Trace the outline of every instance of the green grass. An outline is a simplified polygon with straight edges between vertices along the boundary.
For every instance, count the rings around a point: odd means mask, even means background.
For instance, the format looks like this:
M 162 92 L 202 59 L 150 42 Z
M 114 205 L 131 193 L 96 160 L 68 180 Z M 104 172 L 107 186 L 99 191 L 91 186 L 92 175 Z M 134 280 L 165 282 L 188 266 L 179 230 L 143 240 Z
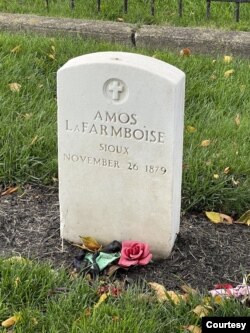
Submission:
M 159 0 L 155 1 L 155 17 L 150 14 L 150 0 L 134 0 L 128 1 L 129 7 L 128 13 L 124 14 L 122 0 L 101 0 L 101 12 L 97 13 L 97 6 L 96 1 L 88 0 L 75 0 L 75 8 L 72 12 L 69 5 L 69 0 L 49 0 L 49 11 L 47 9 L 45 0 L 0 0 L 0 11 L 6 12 L 23 13 L 32 13 L 42 15 L 69 17 L 90 19 L 117 20 L 117 18 L 123 18 L 125 22 L 130 22 L 140 24 L 164 24 L 178 26 L 205 26 L 237 30 L 250 30 L 249 22 L 250 16 L 250 4 L 242 4 L 240 7 L 240 22 L 236 24 L 234 15 L 235 13 L 235 3 L 212 3 L 211 8 L 211 16 L 210 21 L 206 19 L 206 0 L 183 0 L 184 11 L 181 19 L 178 14 L 178 0 Z
M 114 50 L 134 52 L 150 55 L 174 65 L 184 71 L 187 77 L 186 92 L 183 183 L 182 188 L 183 197 L 182 210 L 219 210 L 229 214 L 234 212 L 239 215 L 250 208 L 250 148 L 249 125 L 250 93 L 249 60 L 233 59 L 231 63 L 225 63 L 222 57 L 213 58 L 201 56 L 182 57 L 178 55 L 161 51 L 148 51 L 78 39 L 50 38 L 5 34 L 0 34 L 0 73 L 1 77 L 0 94 L 1 107 L 0 120 L 0 183 L 15 183 L 22 184 L 30 182 L 49 184 L 57 177 L 56 72 L 68 59 L 83 54 L 100 51 Z M 16 83 L 21 85 L 20 91 L 11 91 L 9 84 Z M 224 73 L 232 68 L 235 72 L 229 77 L 225 77 Z M 206 147 L 201 146 L 202 140 L 210 140 L 210 145 Z M 195 131 L 190 133 L 189 126 L 195 127 Z M 241 122 L 237 125 L 235 120 L 238 116 Z M 18 46 L 18 52 L 11 51 Z
M 206 304 L 211 306 L 209 316 L 250 316 L 250 309 L 243 305 L 238 301 L 231 299 L 226 300 L 216 305 L 213 299 L 209 300 L 200 294 L 190 295 L 188 302 L 182 301 L 176 305 L 169 301 L 159 303 L 154 294 L 145 283 L 141 286 L 130 286 L 127 290 L 123 290 L 119 297 L 109 296 L 99 307 L 93 308 L 100 296 L 97 291 L 99 286 L 98 282 L 89 284 L 82 278 L 72 280 L 64 269 L 55 270 L 47 264 L 40 264 L 29 261 L 8 260 L 0 258 L 0 323 L 16 314 L 20 315 L 20 320 L 15 324 L 14 331 L 18 333 L 50 332 L 55 333 L 115 333 L 119 332 L 124 333 L 128 332 L 139 333 L 163 333 L 168 332 L 175 333 L 184 332 L 184 326 L 201 324 L 201 319 L 192 311 L 196 306 Z M 2 328 L 1 332 L 10 332 L 10 329 Z

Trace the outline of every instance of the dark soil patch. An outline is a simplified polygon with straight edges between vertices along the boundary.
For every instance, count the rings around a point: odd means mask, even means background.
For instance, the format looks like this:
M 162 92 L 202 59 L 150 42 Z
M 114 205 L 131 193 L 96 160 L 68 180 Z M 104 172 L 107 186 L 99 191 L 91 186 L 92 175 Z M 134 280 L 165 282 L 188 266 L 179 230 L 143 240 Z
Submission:
M 180 232 L 171 255 L 168 259 L 158 261 L 143 267 L 135 267 L 122 274 L 134 280 L 141 279 L 161 283 L 168 289 L 175 289 L 184 283 L 190 284 L 193 288 L 204 289 L 212 289 L 214 284 L 229 282 L 236 285 L 242 282 L 243 273 L 250 272 L 250 228 L 243 225 L 215 225 L 201 217 L 191 215 L 182 217 Z M 79 249 L 64 241 L 64 252 L 62 252 L 62 244 L 59 233 L 59 208 L 57 188 L 35 188 L 27 186 L 22 194 L 14 194 L 0 197 L 0 256 L 19 255 L 26 256 L 43 261 L 48 261 L 57 267 L 63 266 L 67 268 L 71 266 L 74 256 L 79 253 Z

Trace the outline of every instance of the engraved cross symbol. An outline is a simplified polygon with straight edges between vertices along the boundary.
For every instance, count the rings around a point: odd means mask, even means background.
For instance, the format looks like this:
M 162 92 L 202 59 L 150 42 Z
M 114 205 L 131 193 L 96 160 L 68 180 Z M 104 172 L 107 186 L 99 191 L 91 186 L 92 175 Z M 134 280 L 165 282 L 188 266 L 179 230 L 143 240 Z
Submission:
M 124 87 L 122 83 L 117 81 L 113 81 L 113 82 L 109 84 L 108 89 L 111 93 L 112 91 L 112 99 L 115 100 L 119 100 L 120 98 L 119 92 L 120 94 L 123 91 Z

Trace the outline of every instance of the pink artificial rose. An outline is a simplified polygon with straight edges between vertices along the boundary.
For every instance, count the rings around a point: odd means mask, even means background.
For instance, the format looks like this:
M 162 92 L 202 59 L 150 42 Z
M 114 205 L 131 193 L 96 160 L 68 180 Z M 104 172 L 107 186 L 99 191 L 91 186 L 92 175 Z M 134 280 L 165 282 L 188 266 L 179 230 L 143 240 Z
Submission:
M 122 243 L 121 256 L 119 260 L 118 265 L 125 267 L 129 267 L 133 265 L 144 265 L 148 264 L 152 257 L 152 255 L 150 252 L 148 244 L 136 241 L 123 241 Z

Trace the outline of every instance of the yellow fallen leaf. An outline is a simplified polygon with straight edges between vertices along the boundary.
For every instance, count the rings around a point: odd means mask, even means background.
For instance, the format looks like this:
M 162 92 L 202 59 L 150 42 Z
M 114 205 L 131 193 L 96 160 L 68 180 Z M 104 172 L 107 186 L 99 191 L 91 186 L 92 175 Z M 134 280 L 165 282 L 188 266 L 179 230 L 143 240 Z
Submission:
M 210 145 L 211 141 L 209 140 L 203 140 L 200 145 L 203 147 L 206 147 Z
M 17 53 L 19 53 L 21 50 L 21 45 L 17 45 L 17 46 L 13 48 L 10 52 L 14 54 Z
M 32 140 L 30 144 L 30 145 L 34 145 L 38 138 L 38 135 L 36 135 Z
M 214 212 L 208 212 L 206 211 L 205 213 L 209 220 L 214 223 L 219 223 L 221 222 L 220 213 Z
M 224 170 L 224 174 L 228 174 L 230 171 L 230 167 L 226 167 Z
M 50 53 L 49 55 L 48 53 L 48 57 L 53 60 L 55 60 L 55 54 Z
M 19 277 L 17 277 L 14 282 L 15 288 L 17 288 L 21 281 Z
M 224 223 L 231 224 L 233 223 L 233 219 L 229 216 L 228 215 L 216 212 L 208 212 L 206 211 L 205 213 L 209 220 L 214 223 Z
M 196 128 L 192 126 L 188 125 L 187 125 L 186 129 L 188 133 L 192 133 L 196 132 Z
M 27 264 L 31 262 L 29 259 L 24 258 L 20 256 L 12 256 L 12 257 L 5 259 L 4 258 L 4 262 L 8 262 L 12 264 L 19 263 L 23 264 Z
M 21 85 L 18 83 L 15 82 L 13 83 L 8 84 L 9 88 L 12 92 L 19 92 L 21 88 Z
M 117 22 L 124 22 L 124 19 L 120 17 L 118 17 L 117 20 Z
M 230 56 L 225 55 L 223 59 L 224 62 L 227 63 L 228 63 L 232 62 L 233 58 L 234 57 Z
M 7 328 L 8 328 L 16 324 L 21 318 L 20 314 L 17 314 L 7 319 L 1 323 L 2 327 Z
M 241 114 L 237 113 L 235 119 L 234 120 L 237 126 L 240 126 L 240 115 Z
M 213 176 L 215 179 L 219 179 L 219 175 L 218 174 L 214 174 Z
M 101 249 L 102 245 L 97 242 L 97 240 L 92 237 L 88 236 L 89 237 L 80 237 L 83 243 L 80 247 L 84 248 L 82 249 L 87 249 L 87 250 L 92 252 L 99 251 Z
M 250 226 L 250 210 L 249 210 L 243 214 L 235 223 L 246 224 L 248 226 Z
M 196 315 L 200 318 L 207 316 L 210 311 L 211 309 L 212 311 L 212 307 L 211 306 L 207 306 L 199 305 L 197 306 L 196 307 L 196 308 L 192 310 Z
M 184 326 L 183 328 L 188 331 L 192 333 L 201 333 L 202 331 L 200 327 L 198 326 L 192 325 L 188 325 L 190 326 Z
M 156 292 L 157 299 L 161 302 L 163 302 L 167 300 L 168 300 L 168 298 L 166 294 L 167 291 L 166 290 L 164 286 L 155 282 L 150 282 L 148 283 L 151 288 Z
M 94 306 L 94 309 L 98 308 L 108 297 L 108 294 L 107 293 L 103 293 L 100 297 L 98 301 Z
M 228 78 L 229 77 L 233 75 L 235 71 L 232 69 L 231 70 L 227 70 L 224 74 L 224 77 Z
M 183 299 L 182 296 L 183 295 L 178 295 L 176 292 L 172 291 L 166 291 L 166 295 L 168 299 L 172 301 L 175 305 L 179 304 L 182 299 Z

